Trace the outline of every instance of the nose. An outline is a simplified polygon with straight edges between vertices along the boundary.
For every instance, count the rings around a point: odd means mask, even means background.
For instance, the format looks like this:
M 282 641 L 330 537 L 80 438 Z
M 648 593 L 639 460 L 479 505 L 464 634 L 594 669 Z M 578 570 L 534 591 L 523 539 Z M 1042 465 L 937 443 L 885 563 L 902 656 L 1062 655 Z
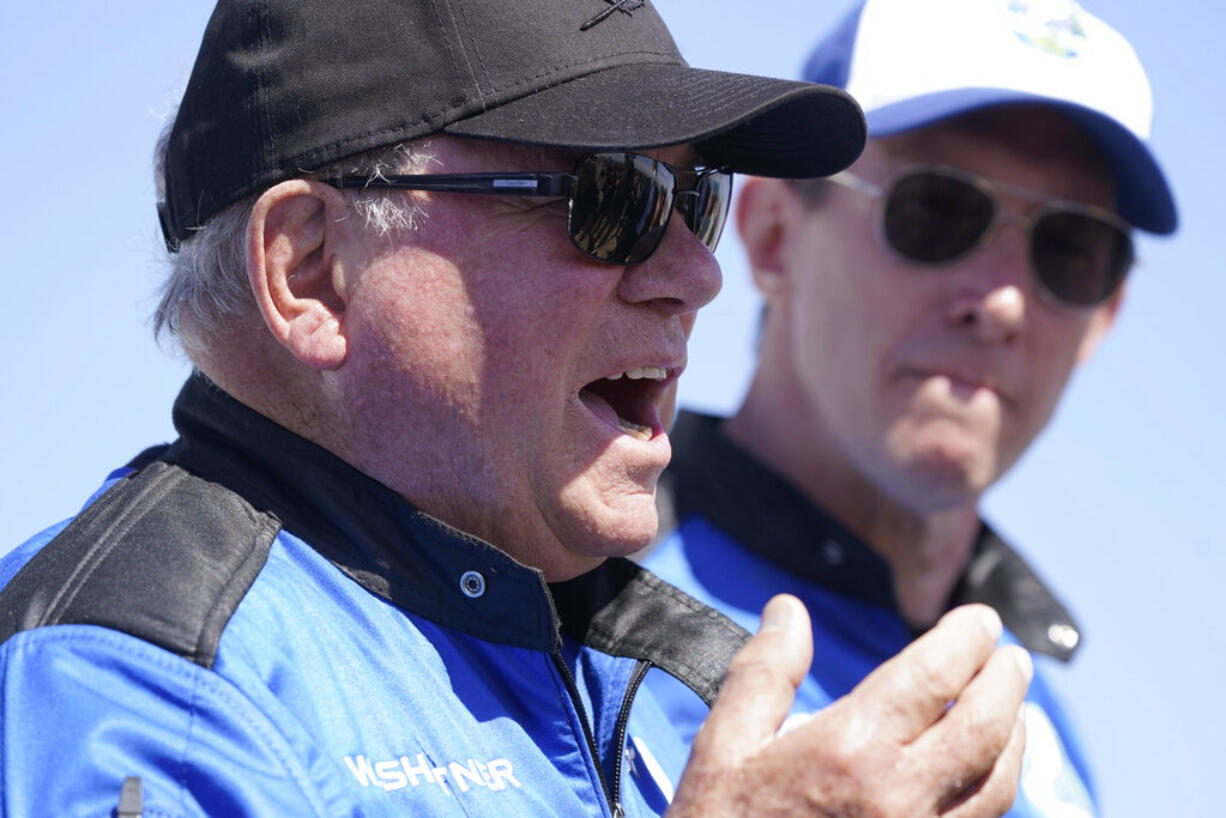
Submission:
M 646 261 L 626 267 L 618 287 L 618 295 L 625 302 L 643 306 L 668 315 L 692 313 L 711 301 L 722 287 L 722 273 L 713 255 L 686 226 L 680 215 L 674 213 L 659 246 Z
M 957 290 L 949 307 L 948 318 L 951 324 L 971 332 L 981 342 L 991 344 L 1006 344 L 1012 342 L 1025 326 L 1028 297 L 1028 251 L 1025 231 L 1003 225 L 988 242 L 959 263 Z

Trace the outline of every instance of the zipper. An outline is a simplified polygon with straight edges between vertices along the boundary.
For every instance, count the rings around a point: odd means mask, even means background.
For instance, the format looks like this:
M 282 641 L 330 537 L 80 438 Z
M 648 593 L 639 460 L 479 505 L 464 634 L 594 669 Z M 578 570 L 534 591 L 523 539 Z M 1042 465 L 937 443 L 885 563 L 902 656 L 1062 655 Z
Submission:
M 614 776 L 612 787 L 615 818 L 622 818 L 624 812 L 620 800 L 620 786 L 627 739 L 628 725 L 633 698 L 652 664 L 645 660 L 639 660 L 629 681 L 617 722 L 615 733 L 615 744 L 617 755 L 614 765 Z
M 620 803 L 615 799 L 604 774 L 599 753 L 593 736 L 589 718 L 576 684 L 574 677 L 559 650 L 555 650 L 550 654 L 564 681 L 573 703 L 579 714 L 584 737 L 592 757 L 603 792 L 611 809 L 613 818 L 624 818 L 624 811 Z
M 613 818 L 624 818 L 625 811 L 620 799 L 620 786 L 626 746 L 629 719 L 633 700 L 652 664 L 645 660 L 639 660 L 629 680 L 615 727 L 614 747 L 616 754 L 612 784 L 606 779 L 598 750 L 591 730 L 589 718 L 576 684 L 574 677 L 561 654 L 555 651 L 551 655 L 563 678 L 570 696 L 579 713 L 585 739 L 592 756 L 602 788 L 611 808 Z

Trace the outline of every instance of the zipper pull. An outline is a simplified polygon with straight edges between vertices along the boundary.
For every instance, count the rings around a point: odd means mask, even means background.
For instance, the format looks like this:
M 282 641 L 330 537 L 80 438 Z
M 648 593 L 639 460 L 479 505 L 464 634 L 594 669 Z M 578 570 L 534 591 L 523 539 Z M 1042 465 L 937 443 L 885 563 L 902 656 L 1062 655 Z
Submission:
M 143 796 L 141 780 L 139 776 L 127 776 L 123 782 L 116 812 L 117 818 L 141 818 L 143 810 Z

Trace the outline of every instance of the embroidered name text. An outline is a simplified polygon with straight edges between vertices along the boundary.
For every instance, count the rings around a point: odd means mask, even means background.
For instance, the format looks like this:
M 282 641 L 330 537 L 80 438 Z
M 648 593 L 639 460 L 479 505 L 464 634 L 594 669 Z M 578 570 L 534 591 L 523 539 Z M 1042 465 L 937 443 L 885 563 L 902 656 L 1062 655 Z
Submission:
M 468 758 L 464 763 L 455 761 L 435 765 L 426 759 L 424 753 L 418 753 L 414 760 L 405 755 L 392 760 L 374 761 L 361 754 L 345 757 L 345 763 L 363 787 L 375 786 L 390 791 L 427 784 L 438 786 L 449 796 L 454 796 L 453 788 L 465 793 L 475 786 L 499 792 L 510 786 L 521 788 L 520 782 L 515 778 L 511 762 L 504 758 L 483 762 Z

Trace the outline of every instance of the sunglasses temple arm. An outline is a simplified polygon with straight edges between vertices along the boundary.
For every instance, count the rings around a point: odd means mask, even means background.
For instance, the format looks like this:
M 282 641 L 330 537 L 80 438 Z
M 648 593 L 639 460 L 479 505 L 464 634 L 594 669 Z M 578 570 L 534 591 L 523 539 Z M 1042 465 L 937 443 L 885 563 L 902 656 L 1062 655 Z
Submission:
M 568 173 L 533 172 L 527 173 L 412 174 L 408 175 L 382 175 L 369 178 L 340 176 L 330 180 L 336 187 L 347 188 L 403 189 L 463 193 L 532 196 L 568 196 L 573 189 L 575 177 Z
M 855 175 L 847 171 L 842 171 L 828 177 L 828 180 L 842 186 L 862 193 L 874 198 L 879 197 L 884 193 L 884 187 Z

